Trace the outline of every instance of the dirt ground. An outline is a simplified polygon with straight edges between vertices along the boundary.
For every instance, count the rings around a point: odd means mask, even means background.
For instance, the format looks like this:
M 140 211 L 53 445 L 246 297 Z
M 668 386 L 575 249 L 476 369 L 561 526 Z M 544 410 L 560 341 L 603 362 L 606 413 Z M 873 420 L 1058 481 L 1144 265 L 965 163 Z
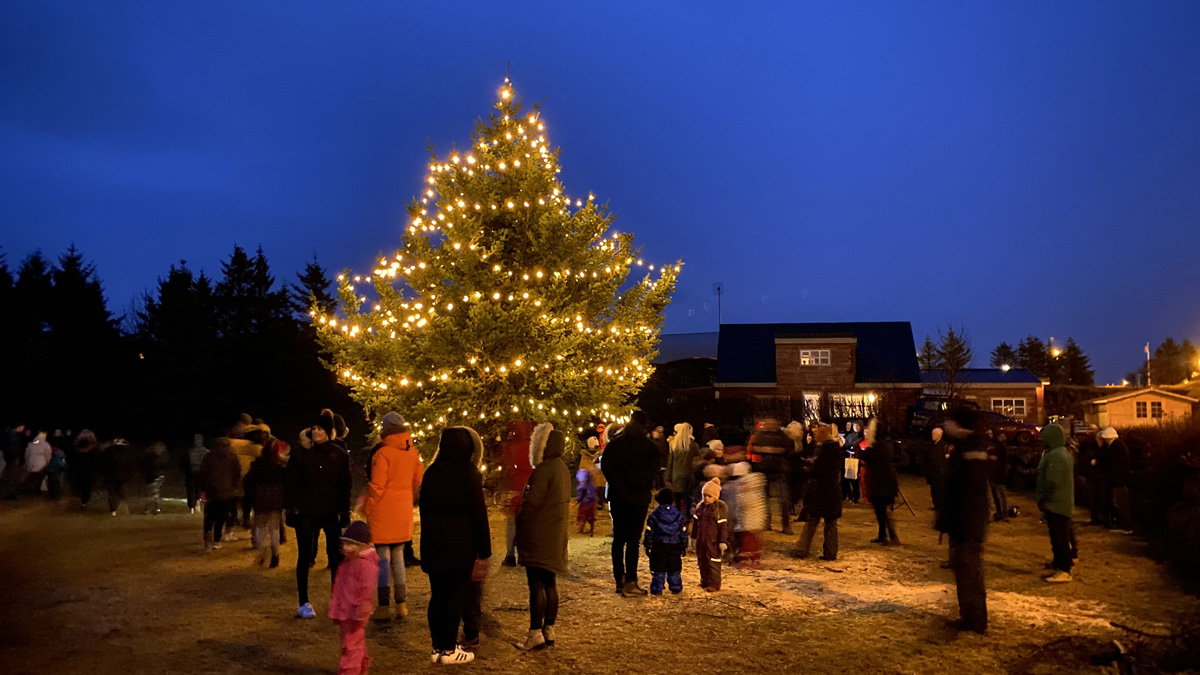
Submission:
M 834 563 L 789 560 L 784 554 L 794 538 L 768 533 L 762 571 L 724 570 L 724 589 L 715 595 L 700 592 L 695 564 L 684 563 L 685 592 L 677 597 L 625 599 L 613 593 L 605 522 L 593 538 L 571 534 L 571 572 L 561 579 L 557 647 L 528 655 L 513 648 L 527 627 L 525 578 L 522 570 L 496 567 L 486 587 L 484 640 L 470 669 L 488 673 L 847 672 L 859 673 L 1116 672 L 1090 661 L 1118 641 L 1126 647 L 1155 639 L 1110 624 L 1115 622 L 1145 633 L 1167 635 L 1200 612 L 1199 599 L 1184 593 L 1163 566 L 1145 557 L 1140 539 L 1085 526 L 1086 514 L 1077 514 L 1081 558 L 1074 583 L 1052 587 L 1038 578 L 1050 550 L 1045 528 L 1029 515 L 991 527 L 986 552 L 990 635 L 958 634 L 945 625 L 957 615 L 951 572 L 938 568 L 946 553 L 931 528 L 928 491 L 918 479 L 904 478 L 903 487 L 916 513 L 895 512 L 903 546 L 887 549 L 867 543 L 874 535 L 873 516 L 868 506 L 848 506 L 841 522 L 841 557 Z M 50 504 L 27 501 L 0 504 L 0 668 L 4 673 L 56 673 L 122 675 L 146 673 L 331 673 L 337 668 L 338 632 L 328 619 L 295 620 L 294 543 L 287 544 L 279 570 L 254 567 L 246 533 L 207 557 L 201 553 L 201 519 L 174 499 L 162 516 L 110 515 L 102 508 L 81 512 L 67 502 Z M 425 615 L 428 585 L 420 571 L 409 568 L 410 619 L 368 629 L 368 646 L 379 673 L 432 669 Z M 322 553 L 311 579 L 318 618 L 324 615 L 329 584 Z M 493 515 L 494 547 L 503 554 L 503 517 Z M 1012 498 L 1025 514 L 1036 512 L 1027 496 Z

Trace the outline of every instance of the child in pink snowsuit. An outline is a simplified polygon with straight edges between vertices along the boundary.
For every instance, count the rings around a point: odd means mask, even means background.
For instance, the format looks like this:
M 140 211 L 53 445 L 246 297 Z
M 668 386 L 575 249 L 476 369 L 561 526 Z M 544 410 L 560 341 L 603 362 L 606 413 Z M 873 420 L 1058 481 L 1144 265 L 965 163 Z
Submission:
M 371 543 L 371 532 L 366 522 L 357 521 L 348 526 L 341 538 L 341 546 L 344 559 L 338 568 L 334 582 L 328 616 L 338 624 L 341 630 L 341 657 L 337 674 L 342 675 L 364 675 L 368 672 L 371 662 L 366 650 L 365 637 L 365 625 L 373 610 L 372 601 L 375 595 L 379 568 L 379 557 Z

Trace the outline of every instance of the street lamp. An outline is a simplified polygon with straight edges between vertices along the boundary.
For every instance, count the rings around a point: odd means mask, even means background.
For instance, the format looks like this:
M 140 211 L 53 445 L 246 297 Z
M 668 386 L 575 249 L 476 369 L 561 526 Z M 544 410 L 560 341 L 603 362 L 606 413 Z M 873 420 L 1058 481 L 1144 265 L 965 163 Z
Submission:
M 1059 358 L 1062 353 L 1061 349 L 1057 348 L 1052 348 L 1051 353 L 1052 357 L 1057 358 Z
M 1007 364 L 1002 364 L 1002 366 L 1000 367 L 1003 372 L 1007 372 L 1011 369 L 1011 365 Z

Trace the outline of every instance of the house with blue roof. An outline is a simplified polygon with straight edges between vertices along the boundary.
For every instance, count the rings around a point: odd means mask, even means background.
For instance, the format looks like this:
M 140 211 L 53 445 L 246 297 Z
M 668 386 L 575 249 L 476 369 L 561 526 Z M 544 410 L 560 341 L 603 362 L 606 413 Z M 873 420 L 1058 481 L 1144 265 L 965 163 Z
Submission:
M 745 417 L 773 416 L 784 420 L 805 418 L 832 421 L 879 416 L 889 427 L 901 428 L 920 397 L 944 394 L 945 373 L 920 370 L 910 322 L 722 324 L 718 335 L 714 398 L 725 402 L 738 401 Z M 1025 421 L 1040 423 L 1044 414 L 1043 383 L 1026 369 L 966 369 L 956 378 L 962 395 L 983 407 Z

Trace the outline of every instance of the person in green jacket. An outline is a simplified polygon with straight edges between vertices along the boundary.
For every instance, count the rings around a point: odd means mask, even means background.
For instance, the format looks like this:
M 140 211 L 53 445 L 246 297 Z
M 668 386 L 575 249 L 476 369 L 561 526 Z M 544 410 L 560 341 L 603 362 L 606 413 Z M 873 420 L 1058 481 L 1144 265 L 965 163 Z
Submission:
M 1039 463 L 1035 494 L 1038 506 L 1048 524 L 1053 554 L 1052 570 L 1043 577 L 1048 583 L 1065 583 L 1071 581 L 1072 560 L 1070 538 L 1074 501 L 1074 479 L 1073 458 L 1067 449 L 1065 432 L 1058 425 L 1050 424 L 1041 429 L 1041 440 L 1047 449 Z
M 569 507 L 571 498 L 570 474 L 562 458 L 565 447 L 565 435 L 547 422 L 535 427 L 530 439 L 530 464 L 534 467 L 524 491 L 520 508 L 516 517 L 516 533 L 515 542 L 519 564 L 526 568 L 530 602 L 530 627 L 527 639 L 517 648 L 526 651 L 552 646 L 559 603 L 556 576 L 567 571 Z

